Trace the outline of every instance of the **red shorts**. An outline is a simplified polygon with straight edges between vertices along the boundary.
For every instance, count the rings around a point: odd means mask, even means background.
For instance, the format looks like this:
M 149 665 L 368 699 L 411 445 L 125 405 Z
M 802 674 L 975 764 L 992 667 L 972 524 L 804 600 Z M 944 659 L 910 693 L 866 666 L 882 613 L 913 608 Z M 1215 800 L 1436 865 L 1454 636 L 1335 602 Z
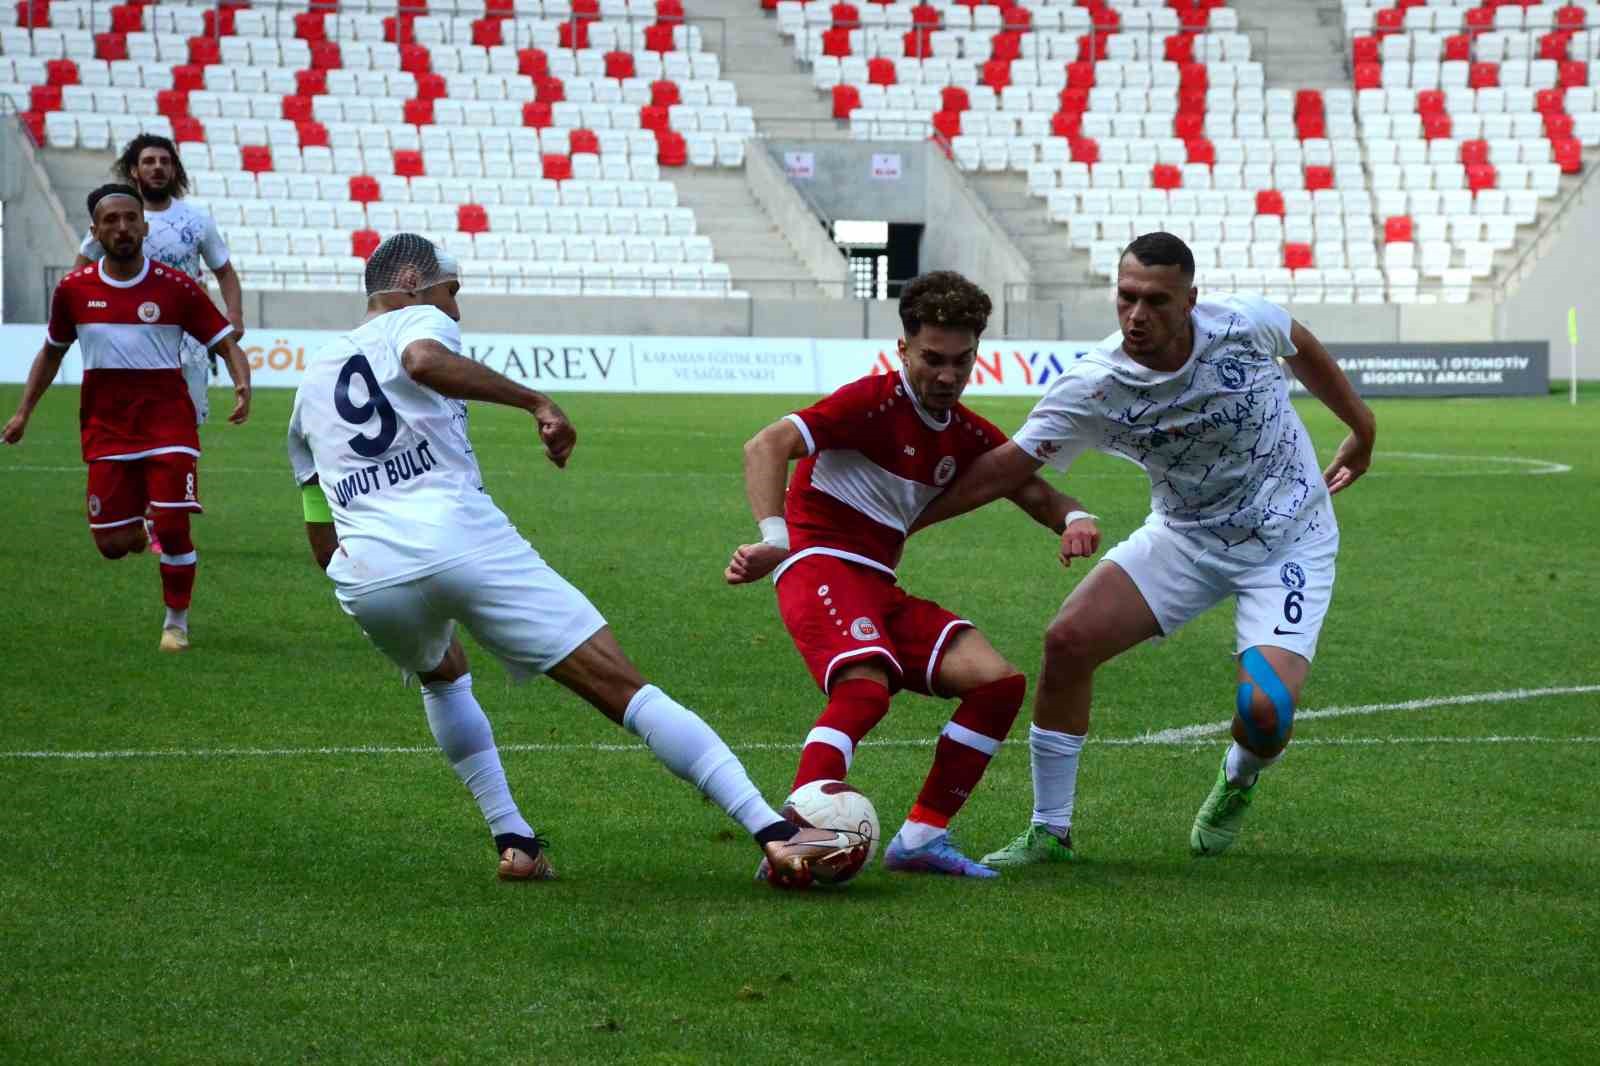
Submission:
M 887 574 L 828 555 L 811 555 L 794 562 L 782 575 L 776 587 L 781 618 L 818 686 L 826 693 L 838 667 L 876 657 L 888 663 L 892 687 L 935 696 L 933 679 L 953 633 L 972 624 L 929 600 L 910 596 Z
M 197 488 L 197 457 L 181 452 L 173 452 L 129 460 L 97 460 L 88 463 L 87 514 L 91 530 L 107 529 L 131 524 L 143 519 L 148 508 L 201 511 Z

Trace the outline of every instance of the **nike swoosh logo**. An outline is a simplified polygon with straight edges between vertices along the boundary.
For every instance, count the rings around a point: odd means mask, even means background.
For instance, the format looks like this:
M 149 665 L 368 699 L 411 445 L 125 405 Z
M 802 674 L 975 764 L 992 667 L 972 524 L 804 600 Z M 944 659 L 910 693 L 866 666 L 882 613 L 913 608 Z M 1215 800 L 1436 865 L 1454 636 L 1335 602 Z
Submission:
M 1273 631 L 1275 635 L 1303 635 L 1300 631 L 1286 630 L 1276 626 Z

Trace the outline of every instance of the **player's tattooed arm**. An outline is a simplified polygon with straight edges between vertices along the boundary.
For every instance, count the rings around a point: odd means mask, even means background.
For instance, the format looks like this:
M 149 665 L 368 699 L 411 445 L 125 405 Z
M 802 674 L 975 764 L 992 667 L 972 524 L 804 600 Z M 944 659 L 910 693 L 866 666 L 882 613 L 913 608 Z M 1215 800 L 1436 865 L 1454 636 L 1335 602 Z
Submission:
M 733 552 L 723 578 L 731 585 L 759 580 L 778 566 L 789 554 L 787 530 L 783 518 L 789 463 L 808 454 L 807 442 L 796 425 L 786 418 L 770 424 L 745 443 L 743 456 L 746 492 L 752 514 L 763 534 L 762 541 L 741 545 Z
M 561 408 L 545 394 L 525 387 L 472 359 L 456 354 L 439 341 L 428 339 L 409 343 L 402 354 L 402 363 L 406 372 L 414 381 L 450 398 L 491 403 L 522 409 L 533 415 L 538 427 L 538 434 L 550 461 L 560 468 L 565 466 L 576 444 L 576 431 Z
M 1364 474 L 1370 466 L 1376 431 L 1375 416 L 1321 342 L 1296 320 L 1291 327 L 1290 338 L 1298 353 L 1287 360 L 1290 368 L 1300 382 L 1352 431 L 1339 446 L 1333 460 L 1323 473 L 1330 493 L 1338 493 Z
M 1009 497 L 1021 490 L 1036 474 L 1042 463 L 1008 440 L 982 455 L 923 511 L 912 527 L 912 532 L 970 511 L 1003 497 Z
M 47 343 L 42 345 L 30 368 L 17 410 L 0 431 L 0 439 L 6 444 L 16 444 L 22 439 L 29 419 L 41 396 L 55 378 L 67 349 Z

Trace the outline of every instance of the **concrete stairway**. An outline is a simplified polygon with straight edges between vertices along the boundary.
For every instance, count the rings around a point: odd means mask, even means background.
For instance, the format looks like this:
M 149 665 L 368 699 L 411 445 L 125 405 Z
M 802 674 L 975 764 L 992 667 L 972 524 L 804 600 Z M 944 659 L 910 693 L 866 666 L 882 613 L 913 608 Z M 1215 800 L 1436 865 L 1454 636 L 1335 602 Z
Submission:
M 685 7 L 689 21 L 701 29 L 704 47 L 720 56 L 723 78 L 735 84 L 740 104 L 752 108 L 758 129 L 764 136 L 803 139 L 845 139 L 848 135 L 848 126 L 833 119 L 829 99 L 814 89 L 810 70 L 795 60 L 790 44 L 778 32 L 776 18 L 761 9 L 757 0 L 687 0 Z
M 1265 31 L 1265 38 L 1252 33 L 1252 56 L 1265 65 L 1266 87 L 1295 89 L 1306 88 L 1322 89 L 1349 85 L 1346 63 L 1346 48 L 1341 10 L 1337 0 L 1230 0 L 1229 6 L 1237 12 L 1241 31 Z
M 968 171 L 964 176 L 1031 264 L 1031 299 L 1064 299 L 1069 292 L 1094 282 L 1089 273 L 1088 253 L 1072 248 L 1067 241 L 1066 228 L 1049 220 L 1044 199 L 1029 194 L 1024 176 L 1013 172 L 989 173 Z M 1023 293 L 1006 294 L 1023 299 Z
M 817 290 L 811 274 L 751 192 L 741 170 L 688 168 L 671 174 L 678 189 L 680 205 L 694 209 L 699 232 L 711 239 L 716 260 L 729 265 L 734 287 L 757 297 L 814 297 Z

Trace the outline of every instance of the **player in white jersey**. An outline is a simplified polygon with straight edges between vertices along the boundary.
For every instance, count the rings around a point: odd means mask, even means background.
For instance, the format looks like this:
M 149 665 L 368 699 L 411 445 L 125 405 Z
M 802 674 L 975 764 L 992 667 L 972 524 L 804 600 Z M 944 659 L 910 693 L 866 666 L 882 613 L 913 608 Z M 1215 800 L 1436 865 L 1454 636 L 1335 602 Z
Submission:
M 577 436 L 557 404 L 460 354 L 456 263 L 421 236 L 400 233 L 383 242 L 367 263 L 368 315 L 363 325 L 323 347 L 311 361 L 295 397 L 288 435 L 290 464 L 305 493 L 307 532 L 315 555 L 335 582 L 337 599 L 383 653 L 423 684 L 423 707 L 438 745 L 477 801 L 494 837 L 501 879 L 529 880 L 553 877 L 544 847 L 513 801 L 487 719 L 473 695 L 466 656 L 454 632 L 459 621 L 520 680 L 546 673 L 641 739 L 670 770 L 693 783 L 752 834 L 785 888 L 810 883 L 812 861 L 827 862 L 853 843 L 832 832 L 797 829 L 768 806 L 731 750 L 704 721 L 641 677 L 594 606 L 540 557 L 486 493 L 467 431 L 467 400 L 517 407 L 532 414 L 549 460 L 564 468 Z
M 155 134 L 140 134 L 126 145 L 113 168 L 119 176 L 140 191 L 145 207 L 145 218 L 148 230 L 143 249 L 145 257 L 185 272 L 204 288 L 203 268 L 209 268 L 215 277 L 236 341 L 242 340 L 244 329 L 241 286 L 227 247 L 211 215 L 183 201 L 188 189 L 188 177 L 172 140 Z M 196 342 L 186 339 L 182 352 L 183 371 L 200 425 L 206 422 L 209 413 L 208 386 L 212 367 L 210 354 Z M 98 261 L 105 253 L 91 231 L 83 239 L 74 270 Z
M 1329 497 L 1357 480 L 1371 464 L 1376 419 L 1318 339 L 1281 308 L 1251 295 L 1197 301 L 1192 252 L 1174 235 L 1152 232 L 1130 243 L 1119 264 L 1116 300 L 1121 330 L 1078 359 L 1050 387 L 1012 440 L 983 455 L 923 516 L 923 525 L 963 512 L 1014 490 L 1046 462 L 1061 470 L 1092 448 L 1143 466 L 1151 482 L 1151 515 L 1074 589 L 1047 630 L 1030 743 L 1036 804 L 1029 829 L 983 862 L 1003 866 L 1068 858 L 1078 758 L 1088 728 L 1093 672 L 1104 662 L 1148 638 L 1168 634 L 1228 596 L 1236 597 L 1237 686 L 1231 747 L 1190 832 L 1195 855 L 1218 855 L 1233 843 L 1261 772 L 1277 760 L 1291 737 L 1293 714 L 1331 597 L 1339 535 Z M 1310 437 L 1292 405 L 1278 359 L 1351 430 L 1325 471 L 1320 471 Z

